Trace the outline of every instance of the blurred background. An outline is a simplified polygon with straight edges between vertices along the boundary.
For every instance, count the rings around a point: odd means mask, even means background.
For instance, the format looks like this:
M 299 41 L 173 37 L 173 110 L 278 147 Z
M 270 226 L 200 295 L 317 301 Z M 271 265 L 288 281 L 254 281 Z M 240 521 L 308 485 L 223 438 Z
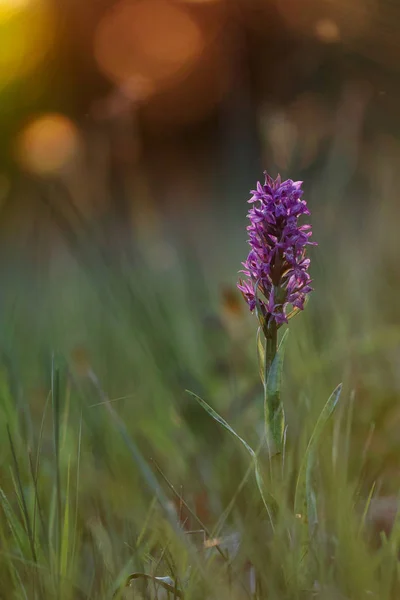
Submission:
M 35 441 L 50 383 L 51 355 L 61 356 L 76 379 L 95 373 L 146 456 L 156 456 L 178 484 L 194 469 L 199 478 L 190 485 L 213 487 L 216 515 L 236 488 L 224 471 L 211 486 L 213 468 L 218 471 L 218 444 L 225 444 L 225 434 L 184 395 L 186 387 L 201 394 L 227 418 L 253 437 L 262 411 L 254 342 L 257 326 L 235 289 L 238 270 L 246 255 L 246 200 L 265 168 L 271 175 L 303 180 L 318 248 L 311 250 L 315 292 L 305 312 L 293 321 L 285 382 L 288 417 L 293 437 L 301 433 L 299 406 L 313 419 L 328 393 L 342 378 L 352 396 L 355 454 L 365 453 L 365 489 L 376 480 L 384 491 L 398 488 L 399 367 L 398 256 L 400 153 L 400 3 L 388 0 L 85 0 L 0 0 L 0 348 L 4 381 L 18 407 L 28 445 Z M 92 446 L 109 457 L 116 485 L 135 487 L 135 479 L 125 481 L 126 466 L 116 445 L 103 444 L 105 421 L 97 417 Z M 101 401 L 91 389 L 85 390 L 90 407 Z M 96 477 L 85 462 L 88 479 Z

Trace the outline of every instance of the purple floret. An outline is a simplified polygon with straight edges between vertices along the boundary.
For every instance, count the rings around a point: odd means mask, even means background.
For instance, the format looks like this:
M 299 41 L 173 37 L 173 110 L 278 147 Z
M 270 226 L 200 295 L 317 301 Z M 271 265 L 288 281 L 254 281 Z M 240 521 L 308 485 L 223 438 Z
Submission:
M 248 213 L 250 224 L 247 228 L 251 250 L 245 262 L 243 272 L 247 279 L 238 282 L 238 287 L 252 312 L 258 307 L 268 327 L 273 323 L 279 326 L 288 321 L 288 304 L 299 310 L 303 309 L 307 294 L 312 290 L 310 276 L 308 272 L 310 261 L 306 256 L 306 245 L 317 245 L 309 239 L 312 234 L 311 225 L 298 225 L 298 217 L 310 214 L 305 200 L 303 200 L 302 182 L 294 182 L 290 179 L 282 182 L 279 175 L 275 181 L 265 172 L 265 184 L 257 183 L 257 189 L 252 191 L 249 203 L 253 204 Z

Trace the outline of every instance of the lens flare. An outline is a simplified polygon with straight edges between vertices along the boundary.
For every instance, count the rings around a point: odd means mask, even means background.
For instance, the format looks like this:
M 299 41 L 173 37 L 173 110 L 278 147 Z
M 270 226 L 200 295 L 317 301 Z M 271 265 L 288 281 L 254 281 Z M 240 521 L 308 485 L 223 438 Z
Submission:
M 24 169 L 34 174 L 43 175 L 56 173 L 69 166 L 77 155 L 80 147 L 80 138 L 76 127 L 72 121 L 62 114 L 48 114 L 38 117 L 30 122 L 20 134 L 16 146 L 16 153 L 18 161 Z
M 186 10 L 165 0 L 141 0 L 135 3 L 126 0 L 122 0 L 106 14 L 97 29 L 94 46 L 95 57 L 100 68 L 109 78 L 120 85 L 127 85 L 131 82 L 146 82 L 146 90 L 157 91 L 172 80 L 190 70 L 203 48 L 203 38 L 200 28 Z

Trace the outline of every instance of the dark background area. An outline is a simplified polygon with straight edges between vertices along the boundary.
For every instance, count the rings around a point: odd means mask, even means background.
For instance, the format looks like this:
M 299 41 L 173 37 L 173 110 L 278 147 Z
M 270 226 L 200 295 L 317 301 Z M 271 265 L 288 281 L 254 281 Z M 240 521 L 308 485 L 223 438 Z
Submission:
M 400 9 L 395 2 L 290 0 L 218 0 L 210 1 L 160 0 L 107 2 L 63 3 L 34 0 L 20 4 L 20 10 L 6 8 L 0 25 L 4 35 L 3 84 L 0 88 L 3 177 L 3 190 L 21 179 L 20 167 L 40 175 L 58 174 L 64 159 L 56 167 L 36 166 L 27 169 L 22 156 L 14 151 L 17 138 L 33 120 L 48 113 L 67 116 L 66 132 L 49 125 L 51 143 L 57 146 L 68 145 L 68 136 L 78 136 L 89 168 L 102 153 L 109 153 L 109 171 L 106 186 L 111 188 L 111 212 L 129 211 L 135 199 L 121 190 L 139 169 L 158 204 L 170 206 L 191 203 L 197 210 L 207 202 L 232 205 L 265 166 L 274 170 L 302 172 L 309 177 L 325 162 L 330 142 L 341 126 L 337 116 L 340 105 L 347 105 L 349 129 L 362 122 L 356 135 L 362 144 L 376 143 L 376 136 L 397 134 L 400 85 L 398 75 L 400 48 L 397 34 Z M 21 48 L 7 47 L 7 39 L 23 39 Z M 95 212 L 102 203 L 94 197 L 87 202 Z

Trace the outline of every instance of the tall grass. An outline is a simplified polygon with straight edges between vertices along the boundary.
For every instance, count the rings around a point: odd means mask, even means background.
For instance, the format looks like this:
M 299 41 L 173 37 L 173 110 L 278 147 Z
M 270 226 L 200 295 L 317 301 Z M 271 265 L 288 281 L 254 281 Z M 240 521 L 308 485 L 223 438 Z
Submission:
M 312 258 L 315 291 L 305 313 L 293 320 L 287 346 L 281 393 L 287 419 L 283 462 L 270 457 L 261 443 L 263 432 L 263 392 L 258 373 L 255 321 L 248 315 L 233 287 L 244 250 L 244 215 L 226 216 L 218 236 L 195 228 L 190 240 L 173 236 L 166 226 L 159 240 L 142 234 L 134 249 L 135 262 L 122 253 L 118 260 L 108 261 L 106 247 L 98 244 L 86 222 L 84 228 L 52 207 L 52 216 L 64 246 L 47 259 L 47 276 L 21 267 L 4 275 L 1 322 L 2 332 L 0 386 L 1 437 L 0 598 L 37 599 L 184 597 L 188 599 L 375 598 L 382 600 L 398 597 L 400 529 L 397 522 L 389 533 L 371 541 L 370 505 L 380 496 L 397 494 L 398 349 L 400 330 L 393 307 L 397 302 L 397 273 L 390 267 L 394 261 L 395 209 L 390 194 L 381 199 L 394 210 L 363 209 L 363 228 L 357 228 L 351 208 L 338 201 L 334 209 L 323 201 L 324 176 L 308 192 L 314 215 L 314 236 L 320 243 Z M 343 380 L 341 394 L 331 392 Z

